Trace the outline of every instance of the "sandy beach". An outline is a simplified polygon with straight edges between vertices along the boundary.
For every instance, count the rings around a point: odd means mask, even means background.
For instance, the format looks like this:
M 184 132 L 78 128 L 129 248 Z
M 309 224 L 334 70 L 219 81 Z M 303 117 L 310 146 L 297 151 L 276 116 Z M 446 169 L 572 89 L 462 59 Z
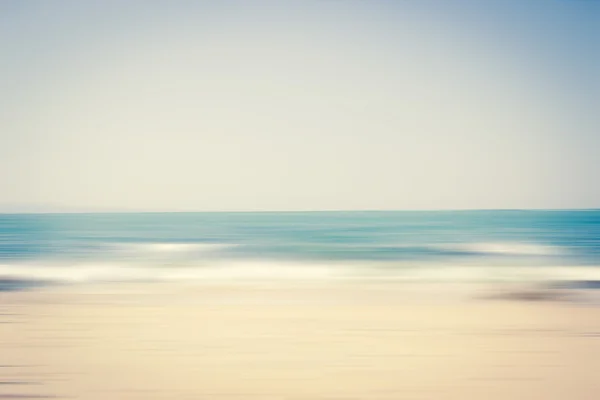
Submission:
M 246 399 L 251 400 L 452 399 L 595 400 L 600 389 L 600 309 L 576 303 L 540 301 L 487 300 L 457 297 L 441 300 L 426 300 L 395 284 L 233 285 L 186 286 L 165 284 L 159 285 L 105 285 L 0 293 L 0 399 L 36 398 L 115 399 Z

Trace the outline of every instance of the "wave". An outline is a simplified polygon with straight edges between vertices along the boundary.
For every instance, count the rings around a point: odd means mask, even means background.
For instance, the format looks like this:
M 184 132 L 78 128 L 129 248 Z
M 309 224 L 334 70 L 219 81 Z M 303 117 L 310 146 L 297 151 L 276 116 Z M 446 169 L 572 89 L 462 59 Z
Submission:
M 120 243 L 113 245 L 113 246 L 122 251 L 144 252 L 151 253 L 184 253 L 188 252 L 203 253 L 217 252 L 226 249 L 232 248 L 237 246 L 236 244 L 218 243 L 192 243 L 170 242 L 154 242 L 150 243 L 144 242 L 134 242 L 132 243 Z
M 526 267 L 453 264 L 432 264 L 353 262 L 285 262 L 269 260 L 262 261 L 240 260 L 221 260 L 216 262 L 167 267 L 145 266 L 139 263 L 115 262 L 49 264 L 28 264 L 24 263 L 0 265 L 0 282 L 24 282 L 44 284 L 69 284 L 121 282 L 182 282 L 186 283 L 279 281 L 284 282 L 361 280 L 368 279 L 398 280 L 408 282 L 478 282 L 511 281 L 589 281 L 600 280 L 600 268 L 589 266 L 585 267 L 567 266 Z
M 508 242 L 472 242 L 468 243 L 444 244 L 432 246 L 433 248 L 445 251 L 486 255 L 529 256 L 555 256 L 566 255 L 565 249 L 559 247 L 532 243 Z
M 275 280 L 290 279 L 294 280 L 311 279 L 320 279 L 343 275 L 338 268 L 323 265 L 264 262 L 247 262 L 215 263 L 209 266 L 203 264 L 174 267 L 163 267 L 141 266 L 134 264 L 121 264 L 107 263 L 64 265 L 0 265 L 0 279 L 6 279 L 55 283 L 125 282 L 157 282 L 180 281 L 186 282 L 218 280 Z

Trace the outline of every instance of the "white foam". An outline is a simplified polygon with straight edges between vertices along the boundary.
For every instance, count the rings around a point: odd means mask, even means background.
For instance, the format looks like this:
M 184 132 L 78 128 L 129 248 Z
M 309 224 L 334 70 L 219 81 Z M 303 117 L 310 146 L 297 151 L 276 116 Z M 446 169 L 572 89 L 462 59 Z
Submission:
M 334 267 L 323 265 L 285 263 L 275 262 L 245 262 L 216 263 L 209 265 L 190 265 L 182 267 L 162 267 L 142 266 L 135 264 L 95 263 L 68 265 L 0 265 L 0 279 L 9 279 L 66 283 L 104 282 L 109 281 L 127 282 L 146 281 L 193 281 L 216 280 L 289 280 L 324 279 L 338 276 L 340 270 Z
M 471 243 L 447 244 L 436 246 L 439 248 L 445 250 L 484 254 L 511 255 L 551 256 L 562 255 L 564 254 L 564 249 L 552 246 L 530 243 L 500 242 L 473 242 Z
M 106 262 L 67 264 L 30 264 L 0 265 L 0 279 L 65 283 L 112 282 L 161 282 L 250 281 L 281 281 L 371 279 L 398 280 L 414 282 L 474 282 L 497 281 L 557 281 L 600 280 L 600 268 L 571 266 L 533 267 L 458 265 L 366 263 L 317 263 L 243 260 L 237 261 L 216 260 L 208 263 L 179 266 L 148 266 L 138 262 L 128 263 L 124 261 L 120 263 Z
M 0 278 L 6 279 L 10 279 L 53 282 L 60 283 L 77 283 L 101 281 L 128 281 L 155 280 L 150 268 L 135 268 L 124 266 L 105 264 L 89 264 L 87 265 L 58 265 L 44 266 L 38 265 L 0 266 Z
M 121 250 L 146 253 L 175 253 L 192 252 L 196 253 L 201 252 L 213 252 L 238 246 L 234 244 L 197 243 L 187 243 L 165 242 L 163 243 L 135 243 L 119 244 L 115 246 Z

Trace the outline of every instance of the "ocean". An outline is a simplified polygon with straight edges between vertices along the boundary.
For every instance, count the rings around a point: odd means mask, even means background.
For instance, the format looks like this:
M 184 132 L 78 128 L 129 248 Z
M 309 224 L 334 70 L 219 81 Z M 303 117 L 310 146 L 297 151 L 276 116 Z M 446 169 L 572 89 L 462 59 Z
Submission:
M 0 289 L 11 290 L 61 284 L 140 282 L 224 282 L 354 280 L 403 280 L 413 282 L 488 282 L 530 279 L 593 282 L 600 278 L 600 210 L 479 210 L 475 211 L 385 211 L 136 213 L 44 214 L 0 214 Z

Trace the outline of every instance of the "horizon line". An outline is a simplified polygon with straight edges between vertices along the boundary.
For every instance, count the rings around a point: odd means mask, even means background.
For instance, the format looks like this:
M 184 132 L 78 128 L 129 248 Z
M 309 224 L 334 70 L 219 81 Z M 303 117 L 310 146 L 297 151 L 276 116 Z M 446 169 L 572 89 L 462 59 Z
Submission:
M 428 208 L 418 209 L 414 208 L 396 209 L 325 209 L 303 210 L 161 210 L 148 210 L 144 211 L 138 210 L 90 211 L 0 211 L 0 215 L 45 215 L 50 214 L 54 215 L 77 214 L 168 214 L 219 213 L 323 213 L 366 212 L 449 212 L 472 211 L 511 211 L 515 212 L 522 211 L 600 211 L 600 207 L 576 207 L 574 208 Z

